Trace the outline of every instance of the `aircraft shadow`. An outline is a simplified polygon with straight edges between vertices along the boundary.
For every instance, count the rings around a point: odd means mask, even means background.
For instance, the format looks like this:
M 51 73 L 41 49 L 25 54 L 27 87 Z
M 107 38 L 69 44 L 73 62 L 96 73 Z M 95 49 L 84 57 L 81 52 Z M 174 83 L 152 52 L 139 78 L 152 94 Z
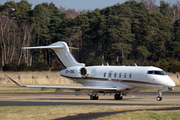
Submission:
M 89 98 L 82 98 L 84 99 L 80 98 L 30 98 L 27 100 L 77 100 L 90 101 L 97 101 L 101 100 L 102 101 L 112 100 L 113 101 L 119 101 L 132 100 L 143 99 L 141 98 L 125 98 L 121 100 L 114 100 L 113 98 L 111 99 L 106 99 L 102 98 L 104 99 L 99 98 L 99 100 L 89 100 L 91 99 Z

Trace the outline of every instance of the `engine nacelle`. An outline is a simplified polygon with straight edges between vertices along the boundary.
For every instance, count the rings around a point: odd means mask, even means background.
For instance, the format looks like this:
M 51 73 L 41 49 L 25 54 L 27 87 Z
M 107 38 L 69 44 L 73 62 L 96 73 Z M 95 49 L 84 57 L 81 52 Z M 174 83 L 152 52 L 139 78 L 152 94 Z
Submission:
M 82 67 L 80 70 L 80 75 L 81 73 L 82 77 L 86 77 L 87 76 L 87 72 L 86 68 Z
M 83 78 L 87 76 L 88 74 L 87 69 L 84 67 L 73 67 L 65 69 L 61 71 L 60 70 L 60 74 L 66 77 L 73 77 L 71 78 L 76 77 L 74 78 L 82 77 Z

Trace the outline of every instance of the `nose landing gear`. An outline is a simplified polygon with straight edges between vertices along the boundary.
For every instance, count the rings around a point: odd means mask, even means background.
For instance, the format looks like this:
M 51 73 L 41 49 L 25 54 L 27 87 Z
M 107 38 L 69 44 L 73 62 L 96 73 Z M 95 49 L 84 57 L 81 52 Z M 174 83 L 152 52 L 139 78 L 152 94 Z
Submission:
M 157 99 L 157 101 L 161 101 L 162 99 L 162 92 L 159 88 L 157 95 L 159 96 L 155 99 Z

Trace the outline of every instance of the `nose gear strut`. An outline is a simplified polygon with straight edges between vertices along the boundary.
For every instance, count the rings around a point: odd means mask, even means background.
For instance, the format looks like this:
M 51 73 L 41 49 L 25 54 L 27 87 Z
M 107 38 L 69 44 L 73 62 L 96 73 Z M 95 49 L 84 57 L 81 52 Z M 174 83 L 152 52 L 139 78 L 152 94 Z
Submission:
M 157 99 L 157 101 L 161 101 L 162 99 L 162 92 L 159 88 L 157 95 L 159 96 L 155 99 Z

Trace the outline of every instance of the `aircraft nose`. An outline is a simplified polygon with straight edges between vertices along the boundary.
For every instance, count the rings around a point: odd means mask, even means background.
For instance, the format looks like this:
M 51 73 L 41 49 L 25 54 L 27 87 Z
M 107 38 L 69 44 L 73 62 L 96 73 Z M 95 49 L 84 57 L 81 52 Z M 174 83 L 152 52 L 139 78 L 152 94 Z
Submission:
M 170 77 L 169 79 L 168 86 L 171 87 L 175 87 L 176 85 L 172 79 Z
M 168 86 L 173 87 L 175 87 L 176 86 L 174 82 L 172 82 L 174 81 L 170 82 L 169 81 Z

